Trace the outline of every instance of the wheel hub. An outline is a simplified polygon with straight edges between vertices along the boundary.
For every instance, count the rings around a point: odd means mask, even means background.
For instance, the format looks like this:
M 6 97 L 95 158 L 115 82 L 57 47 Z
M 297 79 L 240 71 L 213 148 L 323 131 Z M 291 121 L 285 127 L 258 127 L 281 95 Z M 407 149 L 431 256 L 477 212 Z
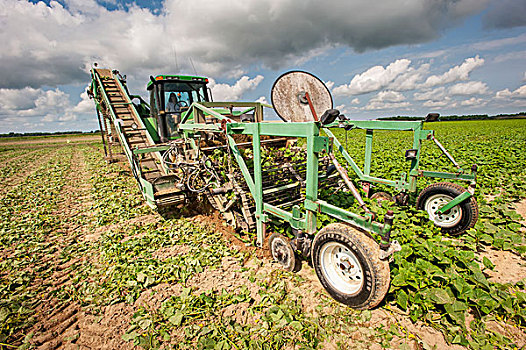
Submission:
M 462 210 L 459 205 L 455 206 L 448 211 L 444 213 L 437 213 L 437 211 L 444 206 L 453 199 L 451 196 L 444 194 L 437 194 L 432 196 L 426 201 L 425 205 L 425 209 L 427 212 L 431 221 L 433 221 L 437 226 L 444 227 L 450 227 L 454 226 L 460 222 L 462 215 Z
M 362 288 L 364 281 L 364 277 L 362 269 L 357 258 L 352 251 L 342 244 L 337 242 L 328 242 L 321 248 L 321 259 L 323 272 L 330 281 L 332 285 L 342 293 L 348 294 L 352 295 L 358 293 Z

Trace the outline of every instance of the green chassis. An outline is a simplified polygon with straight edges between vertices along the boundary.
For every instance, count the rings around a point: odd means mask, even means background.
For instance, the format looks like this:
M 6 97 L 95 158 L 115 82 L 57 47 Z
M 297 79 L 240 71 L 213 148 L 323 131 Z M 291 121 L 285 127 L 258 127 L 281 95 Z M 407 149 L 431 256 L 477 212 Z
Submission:
M 257 121 L 262 114 L 263 106 L 259 103 L 235 103 L 205 102 L 192 104 L 189 109 L 184 115 L 178 128 L 183 137 L 188 140 L 193 147 L 197 147 L 195 139 L 200 133 L 224 133 L 228 141 L 231 151 L 239 166 L 256 205 L 255 217 L 256 221 L 257 242 L 258 246 L 262 246 L 265 238 L 265 224 L 272 216 L 288 222 L 292 228 L 311 234 L 315 234 L 317 228 L 316 223 L 318 213 L 324 213 L 361 229 L 380 235 L 384 246 L 388 246 L 392 220 L 388 219 L 383 224 L 373 221 L 372 215 L 362 216 L 339 208 L 317 198 L 319 177 L 318 172 L 319 154 L 331 152 L 330 137 L 320 136 L 321 124 L 317 122 L 285 123 L 235 123 L 213 108 L 222 107 L 236 107 L 247 108 L 243 113 L 254 111 Z M 290 212 L 263 202 L 263 193 L 261 169 L 260 135 L 305 138 L 307 149 L 307 164 L 306 187 L 304 204 L 305 212 L 302 213 L 299 206 L 294 206 Z M 232 136 L 236 134 L 251 135 L 253 140 L 254 176 L 252 177 L 246 164 Z M 135 154 L 166 150 L 169 146 L 159 146 L 146 149 L 134 150 Z M 210 122 L 209 116 L 217 122 Z
M 316 213 L 324 213 L 346 223 L 380 235 L 384 244 L 389 243 L 390 222 L 382 224 L 373 221 L 371 215 L 362 216 L 339 208 L 317 198 L 318 188 L 318 157 L 320 153 L 338 150 L 362 182 L 377 183 L 394 187 L 397 191 L 415 193 L 418 178 L 423 176 L 455 180 L 469 181 L 471 187 L 441 208 L 439 212 L 444 212 L 473 196 L 473 190 L 476 184 L 476 168 L 468 174 L 460 167 L 457 173 L 453 173 L 419 170 L 419 164 L 421 141 L 435 138 L 433 130 L 423 130 L 423 122 L 383 121 L 342 121 L 323 126 L 319 122 L 273 123 L 234 123 L 214 108 L 246 107 L 241 113 L 255 111 L 255 115 L 262 115 L 263 106 L 258 103 L 204 102 L 192 104 L 183 117 L 178 127 L 183 137 L 189 140 L 192 146 L 196 147 L 194 137 L 203 132 L 225 133 L 234 157 L 239 165 L 245 180 L 256 203 L 256 213 L 257 245 L 263 245 L 265 233 L 265 225 L 270 215 L 288 222 L 292 228 L 311 234 L 316 232 Z M 306 191 L 304 203 L 305 213 L 301 212 L 299 206 L 293 206 L 292 213 L 263 202 L 263 191 L 261 180 L 260 135 L 306 138 L 307 148 L 307 168 Z M 416 155 L 411 161 L 409 175 L 402 173 L 399 180 L 391 180 L 370 176 L 373 135 L 373 130 L 385 130 L 414 131 L 413 145 Z M 366 129 L 365 163 L 363 172 L 329 129 L 336 127 Z M 252 177 L 233 139 L 233 134 L 244 134 L 253 136 L 254 177 Z M 136 154 L 166 150 L 170 147 L 165 145 L 132 151 Z M 441 146 L 439 146 L 452 162 L 456 164 L 450 155 Z M 210 123 L 206 116 L 212 117 L 220 122 Z M 319 136 L 322 129 L 328 136 Z
M 444 206 L 437 211 L 437 213 L 443 213 L 473 196 L 476 183 L 476 166 L 471 167 L 471 173 L 468 173 L 457 164 L 453 158 L 435 138 L 433 130 L 423 130 L 423 122 L 419 121 L 415 122 L 411 121 L 361 121 L 347 120 L 330 124 L 324 126 L 323 130 L 328 136 L 330 140 L 342 155 L 352 169 L 358 176 L 360 180 L 366 183 L 374 183 L 386 185 L 394 187 L 398 191 L 403 192 L 416 193 L 417 189 L 417 179 L 420 177 L 429 177 L 440 178 L 450 180 L 457 180 L 469 182 L 469 189 L 454 198 Z M 374 130 L 407 131 L 413 131 L 413 148 L 415 155 L 411 160 L 409 174 L 404 172 L 400 175 L 399 180 L 391 180 L 375 177 L 370 175 L 372 154 L 373 134 Z M 365 159 L 363 172 L 356 163 L 334 135 L 329 129 L 335 127 L 353 129 L 366 129 Z M 457 173 L 442 172 L 421 170 L 419 166 L 422 140 L 433 140 L 444 154 L 457 168 Z

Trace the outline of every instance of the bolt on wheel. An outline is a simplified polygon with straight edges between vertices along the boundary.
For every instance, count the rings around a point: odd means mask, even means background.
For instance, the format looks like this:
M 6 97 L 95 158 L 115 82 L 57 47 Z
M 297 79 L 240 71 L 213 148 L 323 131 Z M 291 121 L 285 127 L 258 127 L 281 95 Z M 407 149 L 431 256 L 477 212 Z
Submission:
M 342 244 L 337 242 L 329 242 L 322 246 L 320 251 L 321 261 L 321 268 L 324 275 L 330 282 L 340 293 L 344 293 L 350 295 L 354 295 L 362 288 L 364 279 L 362 267 L 357 258 L 352 251 Z
M 380 248 L 376 241 L 362 232 L 348 225 L 340 223 L 326 225 L 315 237 L 311 249 L 312 264 L 322 285 L 335 300 L 356 309 L 369 309 L 378 305 L 384 298 L 389 288 L 390 278 L 389 263 L 385 260 L 381 260 Z
M 427 211 L 430 220 L 434 222 L 438 226 L 448 228 L 456 225 L 460 222 L 462 215 L 462 210 L 459 205 L 452 208 L 448 211 L 441 214 L 436 212 L 454 198 L 445 194 L 435 194 L 437 195 L 430 196 L 424 205 L 424 210 Z

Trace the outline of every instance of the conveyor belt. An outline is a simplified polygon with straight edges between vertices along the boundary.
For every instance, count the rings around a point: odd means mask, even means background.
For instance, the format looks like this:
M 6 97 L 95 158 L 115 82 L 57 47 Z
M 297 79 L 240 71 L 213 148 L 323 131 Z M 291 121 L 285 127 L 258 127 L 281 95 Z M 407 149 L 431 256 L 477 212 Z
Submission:
M 140 116 L 134 106 L 128 92 L 117 74 L 108 69 L 92 68 L 93 82 L 92 89 L 97 91 L 92 91 L 104 121 L 101 126 L 103 137 L 109 139 L 107 131 L 111 130 L 112 137 L 115 142 L 117 136 L 125 154 L 147 200 L 150 205 L 160 206 L 177 204 L 184 200 L 181 191 L 172 185 L 172 177 L 168 175 L 162 165 L 161 154 L 157 152 L 151 152 L 138 155 L 133 155 L 133 150 L 157 146 L 149 134 Z

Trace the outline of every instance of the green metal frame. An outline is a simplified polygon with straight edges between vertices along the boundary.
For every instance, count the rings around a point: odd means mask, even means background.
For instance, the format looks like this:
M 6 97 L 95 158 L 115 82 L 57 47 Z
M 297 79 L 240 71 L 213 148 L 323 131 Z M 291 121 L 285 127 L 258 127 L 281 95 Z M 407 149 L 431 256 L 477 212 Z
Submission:
M 225 133 L 233 156 L 237 162 L 251 194 L 255 202 L 255 210 L 257 238 L 257 244 L 261 247 L 265 238 L 265 223 L 269 221 L 269 215 L 289 223 L 294 228 L 304 231 L 309 234 L 315 234 L 318 213 L 324 213 L 356 227 L 385 237 L 389 235 L 391 225 L 374 222 L 370 216 L 365 217 L 331 205 L 324 201 L 318 199 L 318 183 L 320 179 L 318 170 L 319 154 L 331 152 L 329 138 L 325 136 L 320 136 L 321 124 L 317 122 L 271 123 L 260 122 L 250 123 L 237 123 L 209 107 L 233 106 L 254 108 L 256 114 L 262 112 L 262 105 L 258 103 L 194 103 L 183 117 L 178 129 L 183 131 L 184 137 L 193 139 L 200 131 Z M 299 206 L 294 206 L 290 212 L 264 202 L 262 182 L 260 137 L 264 135 L 302 138 L 306 138 L 307 154 L 306 187 L 304 206 L 305 212 L 302 212 Z M 253 142 L 254 171 L 252 176 L 233 138 L 235 134 L 251 135 Z M 219 122 L 207 123 L 207 115 Z
M 423 130 L 423 121 L 362 121 L 346 120 L 329 124 L 323 127 L 323 131 L 327 134 L 334 146 L 340 153 L 361 181 L 368 183 L 376 183 L 394 187 L 397 190 L 403 192 L 416 193 L 417 189 L 417 181 L 419 177 L 430 177 L 451 180 L 457 180 L 469 182 L 470 187 L 474 188 L 476 184 L 476 171 L 472 169 L 470 174 L 463 169 L 459 167 L 457 173 L 430 171 L 419 169 L 422 141 L 434 138 L 434 130 Z M 407 131 L 413 131 L 413 149 L 416 150 L 416 155 L 411 161 L 408 172 L 402 172 L 397 180 L 393 180 L 371 176 L 372 147 L 374 134 L 374 130 Z M 352 157 L 329 129 L 342 127 L 349 129 L 364 129 L 366 133 L 365 156 L 363 172 Z M 469 191 L 465 191 L 443 207 L 439 212 L 442 213 L 450 209 L 454 206 L 472 197 L 473 193 Z M 449 154 L 446 156 L 451 160 Z

